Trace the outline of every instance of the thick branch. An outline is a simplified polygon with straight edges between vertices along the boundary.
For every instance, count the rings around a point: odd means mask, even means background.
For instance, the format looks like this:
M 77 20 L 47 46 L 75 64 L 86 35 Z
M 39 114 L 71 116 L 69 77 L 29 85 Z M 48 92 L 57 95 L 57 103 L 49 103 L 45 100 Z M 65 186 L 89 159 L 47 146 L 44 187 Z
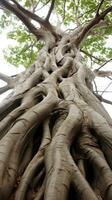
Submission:
M 26 15 L 30 18 L 38 22 L 40 25 L 45 26 L 46 26 L 45 21 L 37 15 L 28 10 L 24 8 L 15 0 L 10 0 L 14 3 L 15 3 L 18 8 Z
M 14 78 L 2 73 L 0 73 L 0 79 L 7 83 L 8 84 L 0 88 L 0 94 L 1 94 L 12 88 L 14 88 L 15 85 L 17 80 L 18 79 Z
M 77 38 L 75 42 L 77 46 L 79 46 L 81 42 L 82 42 L 85 37 L 94 26 L 95 28 L 95 24 L 96 25 L 101 21 L 99 20 L 104 20 L 104 18 L 108 13 L 112 12 L 112 6 L 108 8 L 99 15 L 95 17 L 92 21 L 89 21 L 91 22 L 87 24 Z
M 7 85 L 6 85 L 0 88 L 0 95 L 9 90 L 11 88 Z
M 9 83 L 10 82 L 12 78 L 7 75 L 6 75 L 2 73 L 0 73 L 0 79 L 7 83 Z
M 49 22 L 49 18 L 53 9 L 54 5 L 54 1 L 55 2 L 54 0 L 52 4 L 51 2 L 51 7 L 49 8 L 51 8 L 48 13 L 48 15 L 45 20 L 41 18 L 37 15 L 34 13 L 33 13 L 30 11 L 24 8 L 15 0 L 11 0 L 12 2 L 16 4 L 17 8 L 23 12 L 27 17 L 32 19 L 39 23 L 40 25 L 44 27 L 48 30 L 56 37 L 57 37 L 55 32 L 52 26 Z
M 42 32 L 33 25 L 30 21 L 28 15 L 27 15 L 20 10 L 17 6 L 13 5 L 5 0 L 0 0 L 0 5 L 1 5 L 10 11 L 18 17 L 25 25 L 30 31 L 32 33 L 39 39 L 42 37 Z

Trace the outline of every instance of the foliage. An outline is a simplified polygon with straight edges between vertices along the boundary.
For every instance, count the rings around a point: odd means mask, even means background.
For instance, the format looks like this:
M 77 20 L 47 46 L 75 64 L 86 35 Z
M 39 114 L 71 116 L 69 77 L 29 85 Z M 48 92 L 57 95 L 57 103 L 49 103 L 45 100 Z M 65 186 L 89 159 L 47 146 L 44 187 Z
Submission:
M 17 41 L 17 45 L 13 47 L 14 46 L 9 46 L 9 48 L 5 50 L 4 51 L 5 58 L 6 58 L 9 63 L 14 64 L 14 66 L 25 65 L 23 66 L 27 68 L 29 66 L 36 60 L 38 52 L 42 47 L 43 46 L 42 42 L 38 42 L 37 44 L 35 37 L 33 36 L 29 33 L 25 29 L 21 24 L 19 27 L 17 25 L 14 30 L 8 33 L 8 38 L 12 39 Z

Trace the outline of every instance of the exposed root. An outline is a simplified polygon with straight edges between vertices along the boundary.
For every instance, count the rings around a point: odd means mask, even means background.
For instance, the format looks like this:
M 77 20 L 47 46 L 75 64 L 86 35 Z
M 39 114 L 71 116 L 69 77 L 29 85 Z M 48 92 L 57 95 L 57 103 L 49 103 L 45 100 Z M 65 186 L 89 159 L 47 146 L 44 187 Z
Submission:
M 98 144 L 96 139 L 91 135 L 88 128 L 86 127 L 83 128 L 83 133 L 79 143 L 80 143 L 80 147 L 82 151 L 82 153 L 86 156 L 85 159 L 87 159 L 87 163 L 90 163 L 90 167 L 92 166 L 93 171 L 91 172 L 94 174 L 93 179 L 94 180 L 90 183 L 93 188 L 98 197 L 98 194 L 99 196 L 98 189 L 100 193 L 102 199 L 104 199 L 104 196 L 107 200 L 108 199 L 106 196 L 111 196 L 112 194 L 112 193 L 106 192 L 107 191 L 110 186 L 111 188 L 112 182 L 112 172 L 106 161 L 104 156 Z
M 18 189 L 16 195 L 16 199 L 19 200 L 24 200 L 25 198 L 25 194 L 31 181 L 34 177 L 37 172 L 38 174 L 38 172 L 41 168 L 44 162 L 44 154 L 45 150 L 47 147 L 50 141 L 49 123 L 49 120 L 46 120 L 44 124 L 43 140 L 39 149 L 37 153 L 33 158 L 27 167 L 21 179 L 21 181 Z M 36 177 L 38 178 L 41 176 L 37 177 L 39 176 Z

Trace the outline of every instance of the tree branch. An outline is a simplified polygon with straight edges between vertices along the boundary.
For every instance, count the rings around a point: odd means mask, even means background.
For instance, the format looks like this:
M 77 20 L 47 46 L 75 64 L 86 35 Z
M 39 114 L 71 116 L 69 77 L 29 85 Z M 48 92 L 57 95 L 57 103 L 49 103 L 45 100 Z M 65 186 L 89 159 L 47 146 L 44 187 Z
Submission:
M 101 96 L 106 92 L 104 91 L 108 91 L 107 90 L 110 86 L 112 84 L 112 80 L 106 87 L 102 93 L 101 92 Z
M 15 0 L 10 0 L 14 3 L 15 3 L 16 6 L 26 15 L 30 18 L 38 22 L 40 25 L 45 26 L 45 21 L 37 15 L 28 10 L 23 7 Z
M 51 3 L 51 4 L 50 8 L 46 17 L 46 21 L 49 21 L 49 19 L 54 8 L 55 2 L 55 0 L 52 0 Z
M 96 10 L 96 8 L 91 8 L 93 9 L 90 9 L 85 12 L 81 14 L 80 13 L 80 17 L 79 15 L 78 18 L 82 18 L 85 14 L 87 14 Z
M 104 60 L 102 59 L 97 58 L 99 57 L 94 56 L 87 52 L 82 49 L 80 51 L 91 58 L 93 58 L 98 61 L 101 62 Z
M 108 79 L 111 80 L 112 80 L 112 78 L 107 76 Z
M 112 61 L 112 59 L 110 59 L 108 60 L 97 69 L 97 71 L 102 68 L 108 63 L 111 61 Z
M 97 92 L 103 93 L 101 92 L 108 93 L 112 93 L 112 90 L 109 91 L 99 90 Z
M 80 0 L 78 0 L 76 7 L 76 14 L 75 12 L 76 19 L 76 23 L 79 27 L 81 25 L 78 14 L 79 12 L 79 8 Z
M 102 97 L 101 95 L 94 93 L 97 98 L 102 102 L 112 105 L 112 101 L 110 101 Z
M 11 77 L 2 73 L 0 73 L 0 79 L 7 83 L 9 83 L 11 81 Z
M 50 1 L 51 0 L 49 0 L 40 7 L 36 9 L 35 7 L 35 10 L 38 11 L 45 7 Z M 37 5 L 36 6 L 37 8 Z
M 102 97 L 102 102 L 112 105 L 112 101 L 110 101 Z
M 95 89 L 95 92 L 98 93 L 97 85 L 94 79 L 93 81 Z
M 5 0 L 0 0 L 0 5 L 1 5 L 10 11 L 18 17 L 25 25 L 30 31 L 32 33 L 39 39 L 42 38 L 42 32 L 39 28 L 38 30 L 31 22 L 30 23 L 29 16 L 22 12 L 21 9 L 18 8 L 16 4 L 16 6 L 12 4 Z
M 76 46 L 78 47 L 88 33 L 94 26 L 95 28 L 95 24 L 96 25 L 101 21 L 99 20 L 104 20 L 105 16 L 109 13 L 112 12 L 112 6 L 108 8 L 100 14 L 101 15 L 95 16 L 95 18 L 91 21 L 89 21 L 91 22 L 87 24 L 77 38 L 75 42 Z
M 102 77 L 110 77 L 111 76 L 112 78 L 112 71 L 102 71 L 104 70 L 99 71 L 96 69 L 94 70 L 95 76 Z
M 9 90 L 10 89 L 12 89 L 8 86 L 10 85 L 6 85 L 0 88 L 0 95 Z
M 0 73 L 0 79 L 7 83 L 7 85 L 5 85 L 5 86 L 0 88 L 0 94 L 1 94 L 6 91 L 14 87 L 16 83 L 17 80 L 14 76 L 14 78 L 2 73 Z
M 30 11 L 24 8 L 15 0 L 11 0 L 14 4 L 15 2 L 15 4 L 19 10 L 29 18 L 33 19 L 34 20 L 39 23 L 42 27 L 44 27 L 53 34 L 53 35 L 56 39 L 58 37 L 54 30 L 53 26 L 51 25 L 47 19 L 45 19 L 45 20 L 41 18 L 37 15 L 34 13 L 33 13 Z M 51 4 L 51 8 L 53 9 L 54 6 Z M 51 11 L 53 10 L 50 11 L 49 9 L 49 12 L 53 12 Z M 43 35 L 41 31 L 40 30 L 41 34 Z M 35 29 L 38 31 L 39 33 L 39 30 Z M 50 17 L 49 15 L 48 17 Z
M 100 4 L 99 4 L 96 14 L 97 17 L 99 15 L 99 11 L 104 1 L 105 0 L 101 0 Z
M 66 4 L 66 0 L 64 0 L 64 4 L 63 8 L 64 6 L 63 11 L 64 9 L 63 16 L 63 22 L 65 18 L 65 13 L 66 15 L 65 10 Z
M 8 84 L 2 87 L 0 87 L 0 95 L 12 88 L 14 87 L 16 80 L 16 79 L 5 74 L 1 73 L 0 74 L 0 79 L 7 83 Z

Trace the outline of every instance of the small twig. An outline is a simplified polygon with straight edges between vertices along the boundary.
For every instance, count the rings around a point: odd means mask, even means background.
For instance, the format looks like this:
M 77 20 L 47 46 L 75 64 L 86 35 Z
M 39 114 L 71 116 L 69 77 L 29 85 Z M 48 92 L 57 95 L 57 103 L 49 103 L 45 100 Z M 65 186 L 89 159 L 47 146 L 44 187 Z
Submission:
M 45 7 L 50 1 L 51 0 L 48 0 L 46 3 L 39 8 L 37 10 L 35 7 L 36 11 L 38 11 Z M 36 5 L 36 7 L 37 7 L 37 6 Z
M 96 91 L 94 91 L 98 93 L 98 91 L 97 86 L 95 81 L 96 80 L 93 81 L 95 88 Z
M 80 51 L 85 54 L 91 58 L 91 57 L 100 62 L 104 61 L 102 60 L 104 59 L 100 59 L 97 57 L 92 55 L 85 51 L 81 49 Z
M 108 76 L 106 77 L 110 80 L 112 80 L 112 78 Z
M 27 51 L 27 49 L 29 49 L 33 47 L 35 43 L 35 42 L 29 45 L 26 45 L 20 52 L 19 54 L 21 55 L 22 53 Z
M 112 83 L 112 82 L 110 82 L 101 94 L 101 97 L 103 95 L 110 86 Z
M 112 93 L 112 91 L 106 91 L 103 93 Z M 102 93 L 104 91 L 99 90 L 97 91 Z
M 111 61 L 112 61 L 112 59 L 107 60 L 103 65 L 102 65 L 98 68 L 96 69 L 98 70 L 105 66 L 105 65 Z
M 78 17 L 79 9 L 80 0 L 78 0 L 76 7 L 76 15 L 75 13 L 76 17 L 76 22 L 78 26 L 81 25 L 79 21 L 79 15 Z
M 92 57 L 90 59 L 91 63 L 91 67 L 92 69 L 93 62 Z
M 65 10 L 66 4 L 66 0 L 64 0 L 63 13 L 63 20 L 64 22 L 66 11 Z
M 112 105 L 112 101 L 106 99 L 101 96 L 101 95 L 94 93 L 95 96 L 102 102 Z
M 88 13 L 96 10 L 96 8 L 92 9 L 94 8 L 90 9 L 84 13 L 79 16 L 78 18 L 82 18 L 84 15 Z
M 99 15 L 99 11 L 104 1 L 105 0 L 101 0 L 100 4 L 99 4 L 96 14 L 97 17 Z
M 112 101 L 110 101 L 104 98 L 102 98 L 102 102 L 112 105 Z
M 47 15 L 45 20 L 48 21 L 49 21 L 49 19 L 54 8 L 55 2 L 55 0 L 52 0 L 51 3 L 51 5 Z
M 107 103 L 111 105 L 112 105 L 112 101 L 110 101 L 106 99 L 102 98 L 102 102 Z

